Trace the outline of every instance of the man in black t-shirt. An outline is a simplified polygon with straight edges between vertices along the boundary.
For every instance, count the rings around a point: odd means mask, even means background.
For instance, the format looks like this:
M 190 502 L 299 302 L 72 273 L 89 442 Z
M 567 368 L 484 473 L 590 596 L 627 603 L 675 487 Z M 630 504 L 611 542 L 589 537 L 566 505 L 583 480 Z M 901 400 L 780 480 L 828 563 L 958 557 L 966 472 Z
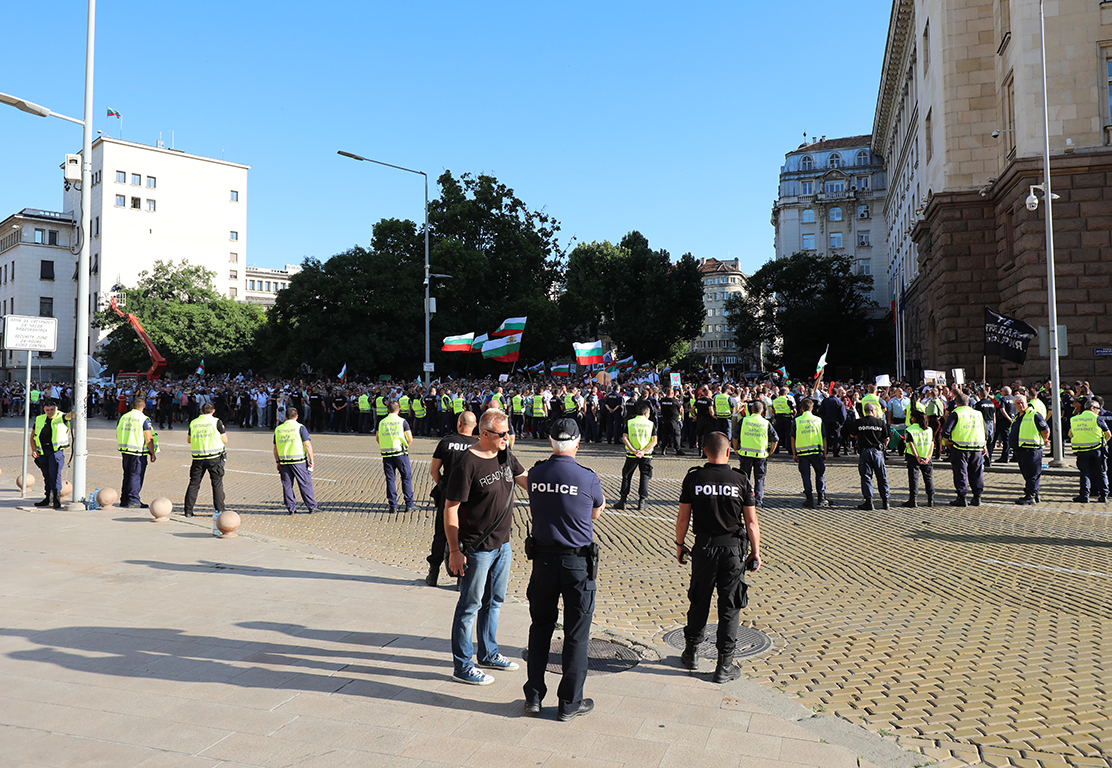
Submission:
M 888 440 L 889 428 L 886 422 L 877 415 L 877 408 L 874 402 L 867 402 L 863 404 L 864 417 L 852 419 L 846 426 L 847 435 L 856 439 L 859 456 L 859 471 L 864 502 L 857 508 L 864 510 L 873 510 L 872 479 L 874 472 L 877 478 L 881 499 L 881 509 L 889 509 L 889 488 L 884 457 L 884 448 Z
M 985 423 L 986 446 L 993 446 L 995 434 L 996 410 L 996 406 L 995 402 L 992 398 L 990 389 L 986 386 L 981 388 L 981 396 L 974 406 L 974 409 L 981 412 Z M 991 447 L 984 460 L 984 466 L 987 470 L 991 465 Z
M 737 639 L 740 611 L 747 603 L 744 568 L 755 571 L 760 567 L 760 537 L 754 497 L 747 478 L 739 471 L 729 466 L 729 439 L 721 432 L 711 432 L 705 438 L 704 453 L 709 463 L 689 470 L 682 483 L 676 527 L 676 558 L 682 565 L 689 553 L 692 561 L 692 573 L 688 595 L 690 602 L 682 662 L 687 669 L 694 671 L 698 668 L 697 649 L 703 639 L 712 595 L 717 588 L 718 602 L 717 665 L 713 680 L 718 684 L 739 678 L 740 670 L 733 662 Z M 691 550 L 684 544 L 689 525 L 694 522 L 695 545 Z M 751 549 L 746 557 L 746 543 Z
M 713 415 L 713 400 L 707 387 L 703 386 L 699 390 L 694 406 L 696 419 L 696 448 L 701 451 L 704 445 L 704 441 L 707 435 L 714 430 L 715 421 Z
M 512 555 L 509 544 L 512 516 L 512 496 L 515 483 L 527 489 L 527 473 L 508 449 L 510 430 L 506 413 L 490 408 L 480 419 L 480 436 L 478 442 L 456 458 L 445 491 L 444 525 L 449 551 L 449 573 L 461 576 L 460 595 L 453 618 L 452 634 L 453 678 L 460 682 L 476 685 L 488 685 L 495 679 L 475 668 L 472 635 L 477 623 L 478 645 L 478 667 L 512 671 L 520 666 L 500 653 L 496 638 L 498 615 L 507 590 Z
M 606 439 L 609 444 L 620 443 L 624 425 L 623 398 L 616 384 L 604 399 L 603 406 L 604 419 L 606 423 L 605 430 Z
M 444 511 L 445 501 L 444 492 L 456 458 L 476 443 L 477 439 L 473 435 L 477 422 L 475 415 L 470 411 L 463 411 L 457 421 L 457 432 L 441 439 L 435 450 L 431 461 L 430 472 L 434 485 L 431 495 L 434 500 L 436 511 L 433 540 L 428 558 L 429 571 L 425 581 L 428 586 L 437 586 L 440 569 L 444 561 L 444 552 L 447 541 L 444 529 Z
M 659 401 L 660 413 L 660 431 L 661 435 L 659 443 L 661 455 L 665 455 L 668 448 L 672 448 L 675 455 L 680 456 L 685 455 L 680 448 L 680 435 L 683 410 L 682 400 L 676 396 L 672 387 L 668 387 Z

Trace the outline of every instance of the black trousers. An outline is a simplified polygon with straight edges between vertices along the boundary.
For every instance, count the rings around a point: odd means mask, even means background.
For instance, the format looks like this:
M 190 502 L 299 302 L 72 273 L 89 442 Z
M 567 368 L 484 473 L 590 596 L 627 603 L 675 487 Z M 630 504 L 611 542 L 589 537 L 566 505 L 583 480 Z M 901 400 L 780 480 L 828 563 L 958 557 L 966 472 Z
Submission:
M 933 465 L 931 461 L 925 464 L 919 464 L 917 459 L 913 456 L 909 454 L 905 454 L 907 463 L 909 488 L 909 499 L 915 499 L 918 492 L 918 483 L 919 475 L 922 475 L 926 493 L 928 499 L 932 499 L 934 494 L 933 475 Z
M 736 648 L 740 611 L 747 603 L 747 586 L 744 580 L 743 562 L 744 548 L 739 546 L 721 547 L 701 546 L 697 543 L 691 554 L 692 573 L 688 594 L 690 605 L 684 634 L 687 641 L 694 644 L 702 642 L 709 613 L 712 596 L 717 590 L 718 598 L 718 615 L 717 648 L 720 655 L 732 657 Z
M 967 451 L 951 447 L 950 452 L 950 457 L 953 473 L 954 486 L 958 496 L 963 497 L 967 494 L 967 490 L 971 489 L 974 496 L 980 497 L 984 489 L 984 480 L 982 455 L 980 451 Z M 1034 489 L 1038 490 L 1037 480 Z
M 1032 496 L 1040 491 L 1040 483 L 1042 468 L 1043 450 L 1039 449 L 1017 448 L 1014 453 L 1022 475 L 1025 481 L 1025 496 Z
M 679 420 L 663 420 L 661 424 L 659 444 L 661 455 L 670 448 L 674 451 L 680 449 L 680 436 L 681 426 Z
M 202 480 L 206 472 L 209 476 L 213 495 L 213 504 L 216 511 L 223 512 L 225 508 L 225 495 L 223 485 L 225 466 L 225 455 L 219 457 L 206 459 L 193 459 L 190 469 L 190 478 L 184 501 L 184 511 L 187 515 L 193 512 Z
M 120 506 L 138 505 L 141 503 L 140 495 L 145 476 L 148 461 L 146 455 L 121 454 L 122 460 L 123 478 L 120 495 Z
M 560 712 L 576 711 L 581 703 L 588 664 L 588 641 L 595 603 L 596 582 L 588 578 L 587 557 L 570 554 L 536 554 L 533 560 L 533 569 L 527 591 L 531 619 L 527 668 L 528 679 L 523 688 L 526 701 L 541 701 L 546 693 L 545 672 L 548 662 L 551 640 L 559 615 L 559 603 L 562 598 L 564 638 L 562 656 L 562 677 L 557 690 Z
M 631 491 L 632 478 L 634 471 L 639 470 L 639 490 L 638 495 L 640 499 L 647 498 L 649 482 L 652 476 L 652 467 L 651 456 L 647 455 L 641 458 L 627 456 L 622 471 L 620 499 L 625 500 Z
M 776 416 L 774 422 L 774 427 L 778 437 L 777 447 L 774 453 L 777 454 L 783 450 L 791 455 L 791 439 L 793 436 L 793 419 L 789 414 L 787 416 Z
M 434 498 L 435 504 L 435 517 L 433 538 L 429 555 L 426 559 L 430 567 L 439 567 L 444 563 L 447 540 L 444 528 L 444 499 L 441 493 L 437 492 Z
M 767 471 L 767 458 L 761 458 L 745 456 L 739 456 L 739 466 L 743 474 L 747 477 L 752 477 L 752 485 L 755 497 L 755 501 L 758 506 L 762 506 L 765 483 L 765 478 Z

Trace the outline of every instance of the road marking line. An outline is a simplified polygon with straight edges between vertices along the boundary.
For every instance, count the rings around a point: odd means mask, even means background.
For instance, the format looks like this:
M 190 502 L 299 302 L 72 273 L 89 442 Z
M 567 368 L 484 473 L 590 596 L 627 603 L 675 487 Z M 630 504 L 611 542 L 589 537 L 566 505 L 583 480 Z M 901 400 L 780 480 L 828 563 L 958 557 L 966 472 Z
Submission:
M 231 469 L 225 468 L 225 473 L 235 473 L 248 474 L 271 477 L 277 477 L 276 473 L 268 473 Z M 338 480 L 321 478 L 317 477 L 312 477 L 313 482 L 338 482 Z M 191 465 L 178 465 L 183 468 L 191 468 Z
M 1039 565 L 989 559 L 982 559 L 978 562 L 993 564 L 1008 565 L 1061 573 L 1095 576 L 1107 578 L 1112 578 L 1112 574 L 1082 570 L 1066 569 Z

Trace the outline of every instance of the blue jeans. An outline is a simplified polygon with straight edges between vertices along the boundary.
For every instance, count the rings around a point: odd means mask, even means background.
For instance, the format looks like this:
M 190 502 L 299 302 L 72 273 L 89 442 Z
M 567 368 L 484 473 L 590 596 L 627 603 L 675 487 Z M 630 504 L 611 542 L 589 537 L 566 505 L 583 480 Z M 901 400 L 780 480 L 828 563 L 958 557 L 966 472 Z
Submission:
M 477 617 L 478 657 L 481 662 L 488 661 L 499 653 L 496 637 L 499 612 L 507 590 L 512 553 L 508 542 L 496 550 L 476 552 L 467 557 L 464 574 L 460 582 L 460 596 L 454 613 L 451 640 L 455 675 L 460 675 L 471 666 L 474 653 L 472 637 Z

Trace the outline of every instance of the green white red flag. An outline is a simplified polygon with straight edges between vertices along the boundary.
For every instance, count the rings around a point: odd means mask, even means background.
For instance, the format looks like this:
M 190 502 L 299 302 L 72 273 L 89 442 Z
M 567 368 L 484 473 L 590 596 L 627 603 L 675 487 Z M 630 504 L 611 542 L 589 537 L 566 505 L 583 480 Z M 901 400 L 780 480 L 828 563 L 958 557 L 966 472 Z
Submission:
M 581 365 L 587 365 L 600 364 L 604 362 L 604 355 L 601 340 L 586 342 L 581 344 L 573 342 L 573 346 L 577 363 Z
M 520 355 L 521 333 L 505 337 L 488 340 L 482 347 L 483 358 L 492 358 L 501 362 L 516 362 Z
M 474 340 L 474 332 L 455 336 L 444 337 L 441 351 L 450 352 L 470 352 L 472 343 Z
M 829 344 L 826 349 L 822 355 L 819 360 L 816 368 L 815 379 L 817 380 L 822 374 L 827 363 L 827 354 L 829 350 Z
M 571 370 L 571 364 L 565 364 L 563 365 L 556 365 L 551 367 L 550 375 L 556 377 L 566 377 L 570 376 Z
M 122 119 L 119 112 L 108 108 L 107 113 L 107 117 L 114 117 Z
M 490 338 L 488 334 L 484 334 L 474 338 L 471 343 L 470 348 L 470 353 L 478 353 L 482 351 L 484 345 Z
M 507 318 L 491 336 L 497 337 L 501 337 L 519 333 L 523 331 L 525 327 L 527 319 L 526 317 L 514 317 Z

